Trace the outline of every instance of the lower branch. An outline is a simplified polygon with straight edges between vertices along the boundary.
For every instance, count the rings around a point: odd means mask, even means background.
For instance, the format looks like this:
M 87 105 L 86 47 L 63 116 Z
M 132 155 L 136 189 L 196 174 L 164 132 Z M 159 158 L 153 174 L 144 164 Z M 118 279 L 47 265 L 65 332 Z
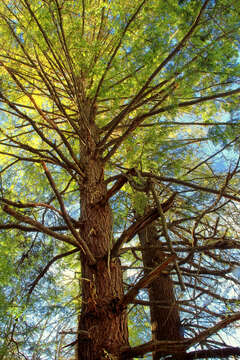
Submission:
M 151 341 L 147 343 L 134 347 L 128 347 L 122 349 L 120 359 L 125 360 L 130 359 L 134 357 L 143 357 L 146 353 L 154 351 L 161 351 L 162 353 L 171 354 L 172 358 L 170 359 L 175 359 L 175 355 L 182 353 L 194 345 L 199 343 L 203 341 L 208 337 L 214 334 L 228 325 L 236 321 L 240 320 L 240 311 L 234 314 L 227 317 L 223 320 L 219 322 L 215 325 L 203 331 L 198 335 L 191 339 L 185 339 L 181 341 Z M 239 355 L 240 353 L 240 348 L 235 348 L 230 348 L 208 350 L 203 350 L 189 353 L 184 355 L 184 359 L 189 359 L 213 357 L 225 357 L 224 356 Z M 199 356 L 195 356 L 195 354 L 199 354 Z M 207 357 L 207 351 L 209 352 Z M 216 355 L 214 356 L 215 351 Z
M 203 350 L 193 351 L 184 355 L 186 360 L 203 359 L 214 358 L 220 359 L 218 358 L 224 358 L 232 356 L 240 356 L 240 347 L 225 347 L 227 348 L 213 349 L 209 349 Z M 173 359 L 175 358 L 171 358 L 169 360 Z
M 140 289 L 147 287 L 148 285 L 152 283 L 167 266 L 169 263 L 174 262 L 176 256 L 174 255 L 170 257 L 148 274 L 138 281 L 138 283 L 126 294 L 123 297 L 120 301 L 119 304 L 120 307 L 124 307 L 131 303 L 137 295 Z
M 226 316 L 226 318 L 219 322 L 215 325 L 201 332 L 201 333 L 191 340 L 190 345 L 192 346 L 203 341 L 210 336 L 214 334 L 220 330 L 227 327 L 230 324 L 236 321 L 240 320 L 240 312 L 234 313 L 236 314 Z
M 161 351 L 161 353 L 171 354 L 175 354 L 182 353 L 186 350 L 187 345 L 187 341 L 184 340 L 180 341 L 168 341 L 164 340 L 162 341 L 154 341 L 156 342 L 151 341 L 147 343 L 135 347 L 131 347 L 123 348 L 121 352 L 120 359 L 121 360 L 125 360 L 133 358 L 142 357 L 147 353 L 155 351 Z

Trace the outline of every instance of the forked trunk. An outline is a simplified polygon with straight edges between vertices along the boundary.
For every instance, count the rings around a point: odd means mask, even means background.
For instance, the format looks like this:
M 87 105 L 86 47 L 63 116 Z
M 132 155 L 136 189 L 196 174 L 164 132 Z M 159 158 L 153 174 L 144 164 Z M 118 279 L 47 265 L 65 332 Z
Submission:
M 182 338 L 181 333 L 179 312 L 174 293 L 173 283 L 171 277 L 167 274 L 162 274 L 154 281 L 148 287 L 150 306 L 150 310 L 152 333 L 152 340 L 181 340 Z M 157 248 L 159 243 L 156 225 L 153 223 L 140 232 L 139 235 L 141 246 L 143 248 L 142 253 L 144 269 L 146 274 L 148 273 L 165 259 L 165 254 Z M 153 360 L 161 359 L 161 352 L 153 352 Z
M 111 358 L 115 357 L 117 360 L 120 346 L 128 345 L 127 315 L 125 310 L 119 310 L 117 307 L 118 300 L 123 296 L 123 284 L 121 267 L 119 259 L 110 259 L 110 250 L 112 242 L 112 216 L 111 209 L 108 202 L 103 205 L 99 205 L 99 201 L 103 199 L 107 190 L 104 181 L 104 165 L 94 152 L 96 136 L 94 136 L 94 131 L 96 130 L 93 126 L 88 135 L 88 150 L 84 146 L 81 150 L 81 159 L 83 159 L 85 167 L 86 180 L 81 189 L 81 236 L 85 241 L 96 260 L 96 265 L 89 264 L 88 260 L 84 254 L 81 255 L 82 291 L 82 304 L 78 327 L 79 332 L 77 344 L 77 360 L 93 360 Z M 81 330 L 88 331 L 88 338 L 81 334 Z

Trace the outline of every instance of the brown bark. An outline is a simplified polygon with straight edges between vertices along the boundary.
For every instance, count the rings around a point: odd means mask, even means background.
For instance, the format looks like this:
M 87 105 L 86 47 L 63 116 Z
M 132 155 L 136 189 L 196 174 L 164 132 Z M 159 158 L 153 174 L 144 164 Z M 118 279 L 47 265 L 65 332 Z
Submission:
M 167 273 L 161 273 L 159 277 L 150 284 L 148 288 L 150 304 L 150 309 L 152 333 L 152 341 L 169 340 L 181 340 L 183 339 L 180 332 L 180 322 L 179 311 L 176 303 L 172 279 Z M 143 248 L 142 253 L 144 269 L 146 274 L 148 273 L 165 259 L 165 254 L 161 251 L 157 249 L 159 243 L 156 225 L 153 223 L 143 230 L 139 232 L 139 237 L 142 248 Z M 161 352 L 153 352 L 153 360 L 161 359 Z
M 90 264 L 86 255 L 82 253 L 81 258 L 82 286 L 82 307 L 78 327 L 79 332 L 77 344 L 76 360 L 94 360 L 112 357 L 118 358 L 120 347 L 128 345 L 128 335 L 126 310 L 117 308 L 117 304 L 119 300 L 123 295 L 123 286 L 121 266 L 119 260 L 110 258 L 110 254 L 112 242 L 112 216 L 111 209 L 108 202 L 101 202 L 106 196 L 107 191 L 104 179 L 104 163 L 96 156 L 95 151 L 97 139 L 97 129 L 93 123 L 86 134 L 88 147 L 81 146 L 81 158 L 84 163 L 86 179 L 81 189 L 81 216 L 80 220 L 82 224 L 81 232 L 81 236 L 87 244 L 96 261 L 94 265 Z M 88 331 L 88 337 L 84 337 L 79 333 L 83 330 Z

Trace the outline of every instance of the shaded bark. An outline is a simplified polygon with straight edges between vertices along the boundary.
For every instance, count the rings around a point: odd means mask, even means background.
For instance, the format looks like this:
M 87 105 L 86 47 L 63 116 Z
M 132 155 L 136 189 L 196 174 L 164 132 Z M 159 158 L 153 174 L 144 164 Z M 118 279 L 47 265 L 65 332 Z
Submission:
M 159 277 L 150 284 L 148 288 L 150 304 L 151 325 L 152 331 L 152 341 L 169 340 L 182 340 L 179 311 L 176 302 L 174 293 L 173 282 L 171 278 L 166 272 L 159 275 Z M 143 250 L 142 251 L 144 270 L 146 274 L 148 273 L 159 264 L 163 262 L 165 258 L 165 253 L 157 249 L 159 243 L 156 225 L 153 223 L 143 230 L 139 232 L 139 239 Z M 157 351 L 153 351 L 153 360 L 159 359 L 163 354 Z M 181 358 L 182 354 L 178 357 Z
M 81 235 L 86 242 L 91 252 L 97 261 L 95 265 L 90 264 L 85 254 L 81 253 L 82 291 L 82 304 L 78 327 L 79 332 L 77 344 L 76 360 L 93 360 L 105 358 L 109 356 L 113 356 L 118 357 L 120 347 L 128 345 L 128 335 L 126 310 L 117 308 L 117 304 L 119 300 L 123 295 L 123 288 L 122 273 L 119 259 L 110 259 L 110 254 L 112 242 L 112 216 L 111 209 L 108 202 L 101 203 L 101 200 L 105 198 L 107 190 L 104 180 L 104 163 L 95 154 L 96 143 L 98 139 L 96 126 L 93 123 L 86 134 L 88 147 L 81 146 L 81 158 L 84 163 L 86 177 L 84 183 L 81 188 L 81 215 L 80 220 L 82 224 Z M 88 332 L 88 337 L 83 337 L 80 332 L 83 330 Z

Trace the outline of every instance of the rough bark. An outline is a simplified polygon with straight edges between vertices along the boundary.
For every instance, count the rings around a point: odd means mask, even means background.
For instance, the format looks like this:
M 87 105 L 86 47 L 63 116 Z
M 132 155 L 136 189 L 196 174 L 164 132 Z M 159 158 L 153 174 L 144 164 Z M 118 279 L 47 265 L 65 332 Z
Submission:
M 169 340 L 182 340 L 180 325 L 180 317 L 174 293 L 173 283 L 171 277 L 167 274 L 161 274 L 158 278 L 149 285 L 148 290 L 149 294 L 151 322 L 152 332 L 152 341 Z M 156 225 L 153 223 L 138 233 L 142 249 L 143 263 L 146 275 L 148 273 L 165 259 L 165 254 L 161 251 L 157 249 L 159 243 Z M 161 352 L 153 352 L 153 360 L 161 359 Z
M 81 231 L 81 236 L 85 241 L 96 260 L 96 264 L 92 265 L 89 262 L 85 254 L 81 254 L 82 290 L 82 304 L 78 327 L 79 333 L 77 341 L 76 360 L 93 360 L 114 357 L 118 358 L 119 348 L 128 345 L 127 315 L 125 310 L 116 308 L 118 301 L 123 295 L 123 286 L 121 266 L 118 259 L 110 259 L 110 253 L 112 242 L 112 216 L 111 209 L 108 202 L 101 203 L 101 201 L 106 195 L 107 190 L 104 181 L 104 164 L 97 155 L 96 150 L 96 144 L 98 140 L 97 129 L 93 122 L 86 133 L 88 147 L 82 146 L 80 150 L 81 158 L 84 163 L 84 168 L 86 176 L 84 184 L 81 187 L 81 199 L 80 203 L 81 215 L 80 220 L 82 224 Z M 88 337 L 83 337 L 80 332 L 83 330 L 88 332 Z

